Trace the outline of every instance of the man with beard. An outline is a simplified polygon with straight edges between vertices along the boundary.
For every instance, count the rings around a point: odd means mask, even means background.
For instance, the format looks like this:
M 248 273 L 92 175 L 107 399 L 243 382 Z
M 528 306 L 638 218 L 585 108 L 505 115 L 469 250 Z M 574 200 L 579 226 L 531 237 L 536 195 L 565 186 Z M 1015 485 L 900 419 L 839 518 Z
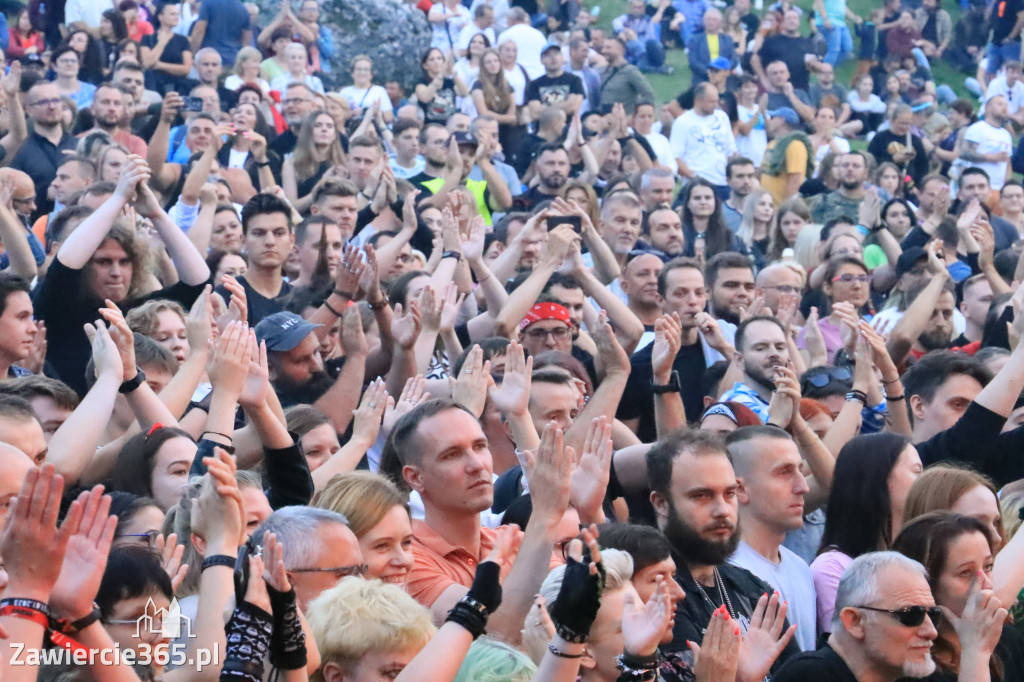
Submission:
M 449 133 L 443 126 L 437 123 L 429 123 L 421 129 L 419 136 L 419 146 L 424 159 L 424 167 L 420 173 L 409 178 L 409 182 L 422 192 L 429 193 L 434 193 L 426 188 L 425 183 L 438 178 L 443 178 L 447 167 L 449 147 Z
M 644 442 L 654 442 L 657 438 L 653 393 L 680 393 L 688 423 L 697 421 L 703 410 L 702 382 L 706 368 L 725 357 L 722 350 L 732 356 L 731 347 L 721 334 L 715 321 L 704 312 L 707 299 L 703 270 L 694 259 L 679 258 L 666 263 L 658 276 L 658 293 L 662 300 L 662 312 L 668 314 L 677 314 L 681 328 L 681 343 L 673 361 L 671 375 L 656 382 L 652 362 L 654 344 L 649 344 L 630 357 L 631 373 L 616 415 Z M 705 324 L 698 326 L 698 318 Z
M 667 259 L 678 257 L 683 254 L 685 247 L 685 239 L 679 214 L 667 203 L 662 203 L 652 208 L 647 216 L 646 242 L 653 248 L 665 255 Z
M 650 212 L 660 205 L 668 205 L 672 203 L 675 186 L 675 179 L 673 171 L 660 167 L 652 167 L 644 172 L 642 176 L 639 195 L 643 203 L 643 208 L 646 214 Z M 642 106 L 649 108 L 654 105 L 646 104 Z
M 658 525 L 670 542 L 677 567 L 676 579 L 688 596 L 678 606 L 672 643 L 663 647 L 669 651 L 688 651 L 687 642 L 701 643 L 714 612 L 724 608 L 730 617 L 746 632 L 760 625 L 753 615 L 764 600 L 772 617 L 785 617 L 786 607 L 774 593 L 773 588 L 745 569 L 727 563 L 727 559 L 735 552 L 740 540 L 737 496 L 741 488 L 723 442 L 709 431 L 687 430 L 673 433 L 658 442 L 647 454 L 647 474 Z M 781 663 L 800 650 L 792 638 L 795 628 L 785 627 L 770 646 L 747 646 L 751 640 L 746 637 L 740 647 L 738 675 L 740 679 L 762 679 L 777 660 Z
M 811 490 L 801 468 L 801 452 L 793 438 L 785 431 L 775 426 L 750 426 L 735 431 L 725 439 L 739 485 L 737 497 L 740 506 L 741 542 L 729 562 L 746 569 L 775 588 L 783 601 L 789 605 L 790 620 L 797 625 L 796 639 L 804 652 L 816 649 L 816 598 L 812 573 L 806 562 L 782 544 L 788 531 L 802 528 L 805 498 Z M 820 442 L 795 410 L 790 425 L 799 427 L 798 437 L 805 442 L 812 440 Z
M 737 402 L 751 409 L 765 424 L 769 419 L 769 404 L 776 386 L 775 379 L 779 368 L 788 366 L 790 361 L 787 336 L 782 325 L 776 318 L 767 316 L 756 316 L 745 319 L 737 328 L 735 336 L 735 362 L 743 367 L 743 381 L 738 382 L 721 396 L 719 400 Z
M 726 166 L 726 180 L 729 187 L 729 196 L 722 204 L 722 218 L 728 228 L 733 232 L 737 232 L 741 223 L 744 204 L 747 196 L 755 189 L 760 187 L 754 162 L 746 157 L 738 156 L 730 159 Z
M 268 144 L 268 149 L 276 153 L 282 158 L 294 151 L 301 125 L 305 117 L 317 109 L 317 104 L 312 91 L 305 83 L 293 82 L 287 86 L 282 103 L 282 113 L 288 126 L 287 130 L 277 136 Z
M 366 344 L 362 334 L 357 310 L 353 309 L 345 315 L 342 321 L 341 344 L 344 355 L 344 362 L 336 379 L 331 377 L 325 370 L 317 331 L 322 325 L 312 323 L 291 312 L 279 312 L 268 316 L 256 325 L 255 332 L 258 340 L 266 343 L 271 384 L 284 407 L 299 404 L 311 404 L 329 418 L 336 431 L 341 433 L 346 430 L 359 399 L 359 393 L 351 387 L 361 385 L 365 374 Z
M 662 313 L 662 300 L 658 292 L 658 277 L 664 265 L 660 256 L 654 253 L 641 253 L 628 259 L 620 278 L 620 283 L 627 300 L 628 307 L 641 323 L 645 330 L 638 343 L 636 350 L 642 349 L 654 340 L 654 326 L 657 319 Z
M 969 125 L 964 133 L 958 152 L 960 160 L 985 170 L 988 176 L 990 189 L 999 190 L 1012 173 L 1009 161 L 1013 151 L 1013 143 L 1011 134 L 1005 127 L 1008 117 L 1008 100 L 1000 94 L 990 98 L 985 105 L 984 119 Z
M 79 135 L 79 139 L 94 131 L 102 131 L 111 135 L 115 142 L 124 146 L 130 153 L 145 157 L 147 149 L 147 143 L 121 126 L 130 119 L 126 116 L 126 107 L 131 98 L 131 93 L 127 89 L 112 83 L 107 83 L 102 85 L 96 90 L 91 107 L 94 121 L 94 128 Z
M 953 317 L 955 309 L 954 284 L 948 275 L 938 272 L 931 279 L 921 282 L 907 293 L 910 302 L 905 312 L 890 332 L 889 345 L 890 354 L 898 366 L 908 358 L 915 361 L 930 351 L 948 348 L 954 335 Z
M 539 182 L 516 198 L 516 209 L 523 211 L 532 211 L 536 205 L 542 202 L 551 200 L 560 194 L 569 177 L 570 169 L 569 156 L 563 145 L 556 143 L 546 143 L 539 148 L 534 165 Z
M 839 217 L 856 218 L 859 214 L 860 205 L 866 194 L 865 185 L 868 173 L 868 165 L 863 152 L 855 151 L 843 155 L 837 162 L 840 185 L 836 190 L 820 195 L 812 206 L 811 213 L 813 222 L 824 223 Z
M 705 277 L 710 293 L 709 313 L 718 320 L 726 337 L 731 339 L 745 309 L 753 301 L 755 286 L 753 269 L 749 258 L 744 255 L 727 251 L 713 256 L 708 262 L 705 268 Z
M 867 553 L 855 559 L 843 574 L 838 587 L 831 635 L 826 646 L 816 651 L 803 653 L 788 661 L 774 677 L 774 682 L 804 682 L 808 680 L 872 680 L 878 682 L 894 682 L 898 679 L 929 677 L 937 668 L 929 649 L 937 636 L 938 613 L 925 569 L 921 564 L 899 553 L 886 551 Z M 902 612 L 909 607 L 919 609 L 920 620 L 914 617 L 903 623 Z M 964 649 L 964 659 L 974 653 Z M 965 661 L 961 661 L 961 670 L 966 670 Z M 985 669 L 987 662 L 978 665 Z
M 324 241 L 327 270 L 320 275 L 325 279 L 317 284 L 321 288 L 336 278 L 340 266 L 344 247 L 344 237 L 338 225 L 324 216 L 311 216 L 300 223 L 295 230 L 295 247 L 299 263 L 299 276 L 291 282 L 295 286 L 314 286 L 313 278 L 320 256 L 320 243 Z

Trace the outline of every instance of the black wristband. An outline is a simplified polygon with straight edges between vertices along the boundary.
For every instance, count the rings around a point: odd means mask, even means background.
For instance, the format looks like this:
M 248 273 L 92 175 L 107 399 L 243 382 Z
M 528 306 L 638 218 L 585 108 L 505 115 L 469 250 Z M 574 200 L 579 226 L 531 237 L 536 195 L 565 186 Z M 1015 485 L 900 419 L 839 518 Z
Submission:
M 485 561 L 478 564 L 472 585 L 467 593 L 467 597 L 478 603 L 485 609 L 487 614 L 494 613 L 500 605 L 502 600 L 502 590 L 500 582 L 500 567 L 495 561 Z
M 123 382 L 118 389 L 118 393 L 125 394 L 130 393 L 139 388 L 146 379 L 144 372 L 140 369 L 137 369 L 136 376 Z
M 218 566 L 225 566 L 234 569 L 237 559 L 238 558 L 227 555 L 213 555 L 205 557 L 202 562 L 201 571 L 202 572 L 211 567 Z
M 584 653 L 576 654 L 569 654 L 561 651 L 553 644 L 548 644 L 548 651 L 555 656 L 560 658 L 571 659 L 577 659 L 581 658 L 585 655 Z
M 264 167 L 268 167 L 270 164 L 269 160 L 262 162 L 254 161 L 253 165 L 256 167 L 260 168 Z
M 305 636 L 298 613 L 295 591 L 281 592 L 267 585 L 267 590 L 273 613 L 273 637 L 270 643 L 269 657 L 273 666 L 282 670 L 296 670 L 305 668 L 307 664 L 307 656 Z
M 460 261 L 462 257 L 461 253 L 457 251 L 452 251 L 443 251 L 441 257 L 442 259 L 447 258 L 453 258 L 457 261 Z
M 332 294 L 345 298 L 350 301 L 354 301 L 355 297 L 353 293 L 342 291 L 338 289 L 333 289 Z
M 447 622 L 453 622 L 463 627 L 472 635 L 474 640 L 480 637 L 486 630 L 487 616 L 486 611 L 482 609 L 478 602 L 468 597 L 463 597 L 449 612 L 445 620 Z

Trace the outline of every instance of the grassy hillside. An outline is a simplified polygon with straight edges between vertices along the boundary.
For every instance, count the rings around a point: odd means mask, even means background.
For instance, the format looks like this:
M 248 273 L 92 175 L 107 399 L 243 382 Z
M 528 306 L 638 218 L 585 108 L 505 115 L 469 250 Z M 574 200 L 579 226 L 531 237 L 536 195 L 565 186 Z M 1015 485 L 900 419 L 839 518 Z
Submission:
M 681 49 L 668 50 L 666 62 L 675 69 L 673 75 L 646 74 L 657 96 L 659 102 L 666 102 L 689 87 L 691 78 L 686 56 Z M 949 84 L 960 96 L 971 97 L 963 86 L 964 77 L 940 60 L 932 64 L 933 74 L 937 83 Z M 627 0 L 586 0 L 586 6 L 590 8 L 600 4 L 601 10 L 598 25 L 610 30 L 612 19 L 626 12 Z M 878 0 L 848 0 L 848 8 L 859 16 L 868 17 L 872 9 L 882 5 Z M 856 69 L 856 60 L 849 60 L 837 70 L 837 79 L 847 86 Z M 947 2 L 942 5 L 950 14 L 955 24 L 960 12 L 959 5 L 955 2 Z M 806 10 L 812 9 L 812 1 L 800 0 L 796 3 Z M 805 36 L 808 30 L 806 24 L 800 29 Z M 771 4 L 771 0 L 765 0 L 765 5 Z M 859 45 L 855 36 L 855 48 Z

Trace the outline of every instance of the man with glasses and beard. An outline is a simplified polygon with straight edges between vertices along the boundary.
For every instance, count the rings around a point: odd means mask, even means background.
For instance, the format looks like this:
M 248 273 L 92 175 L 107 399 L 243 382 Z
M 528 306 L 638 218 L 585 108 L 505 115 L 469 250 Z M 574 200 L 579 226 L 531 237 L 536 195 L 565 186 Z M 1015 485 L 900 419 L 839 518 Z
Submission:
M 687 657 L 688 641 L 700 644 L 714 613 L 723 608 L 745 633 L 739 654 L 740 679 L 761 679 L 774 667 L 800 651 L 792 637 L 796 627 L 781 627 L 768 634 L 762 626 L 785 618 L 786 609 L 770 586 L 745 569 L 727 563 L 727 559 L 736 551 L 740 541 L 737 494 L 739 485 L 724 443 L 711 432 L 687 430 L 674 433 L 659 441 L 647 454 L 647 475 L 658 525 L 671 544 L 677 567 L 676 580 L 687 594 L 677 609 L 672 643 L 664 646 L 667 651 L 678 651 Z
M 930 652 L 941 612 L 935 605 L 924 566 L 896 552 L 874 552 L 859 556 L 845 571 L 839 583 L 830 637 L 826 646 L 793 658 L 774 677 L 774 682 L 797 682 L 816 680 L 893 682 L 900 678 L 926 678 L 935 671 L 936 665 Z

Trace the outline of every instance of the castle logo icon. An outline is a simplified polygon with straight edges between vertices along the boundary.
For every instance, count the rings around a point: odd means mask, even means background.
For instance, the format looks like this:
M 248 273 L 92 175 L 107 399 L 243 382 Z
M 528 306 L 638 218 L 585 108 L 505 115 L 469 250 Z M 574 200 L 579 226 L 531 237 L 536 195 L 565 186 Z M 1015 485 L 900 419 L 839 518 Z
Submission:
M 156 607 L 154 600 L 150 597 L 146 605 L 144 614 L 137 619 L 135 637 L 148 640 L 156 638 L 167 639 L 178 639 L 184 636 L 188 638 L 194 637 L 191 626 L 191 619 L 181 613 L 180 606 L 176 598 L 172 599 L 168 608 Z

